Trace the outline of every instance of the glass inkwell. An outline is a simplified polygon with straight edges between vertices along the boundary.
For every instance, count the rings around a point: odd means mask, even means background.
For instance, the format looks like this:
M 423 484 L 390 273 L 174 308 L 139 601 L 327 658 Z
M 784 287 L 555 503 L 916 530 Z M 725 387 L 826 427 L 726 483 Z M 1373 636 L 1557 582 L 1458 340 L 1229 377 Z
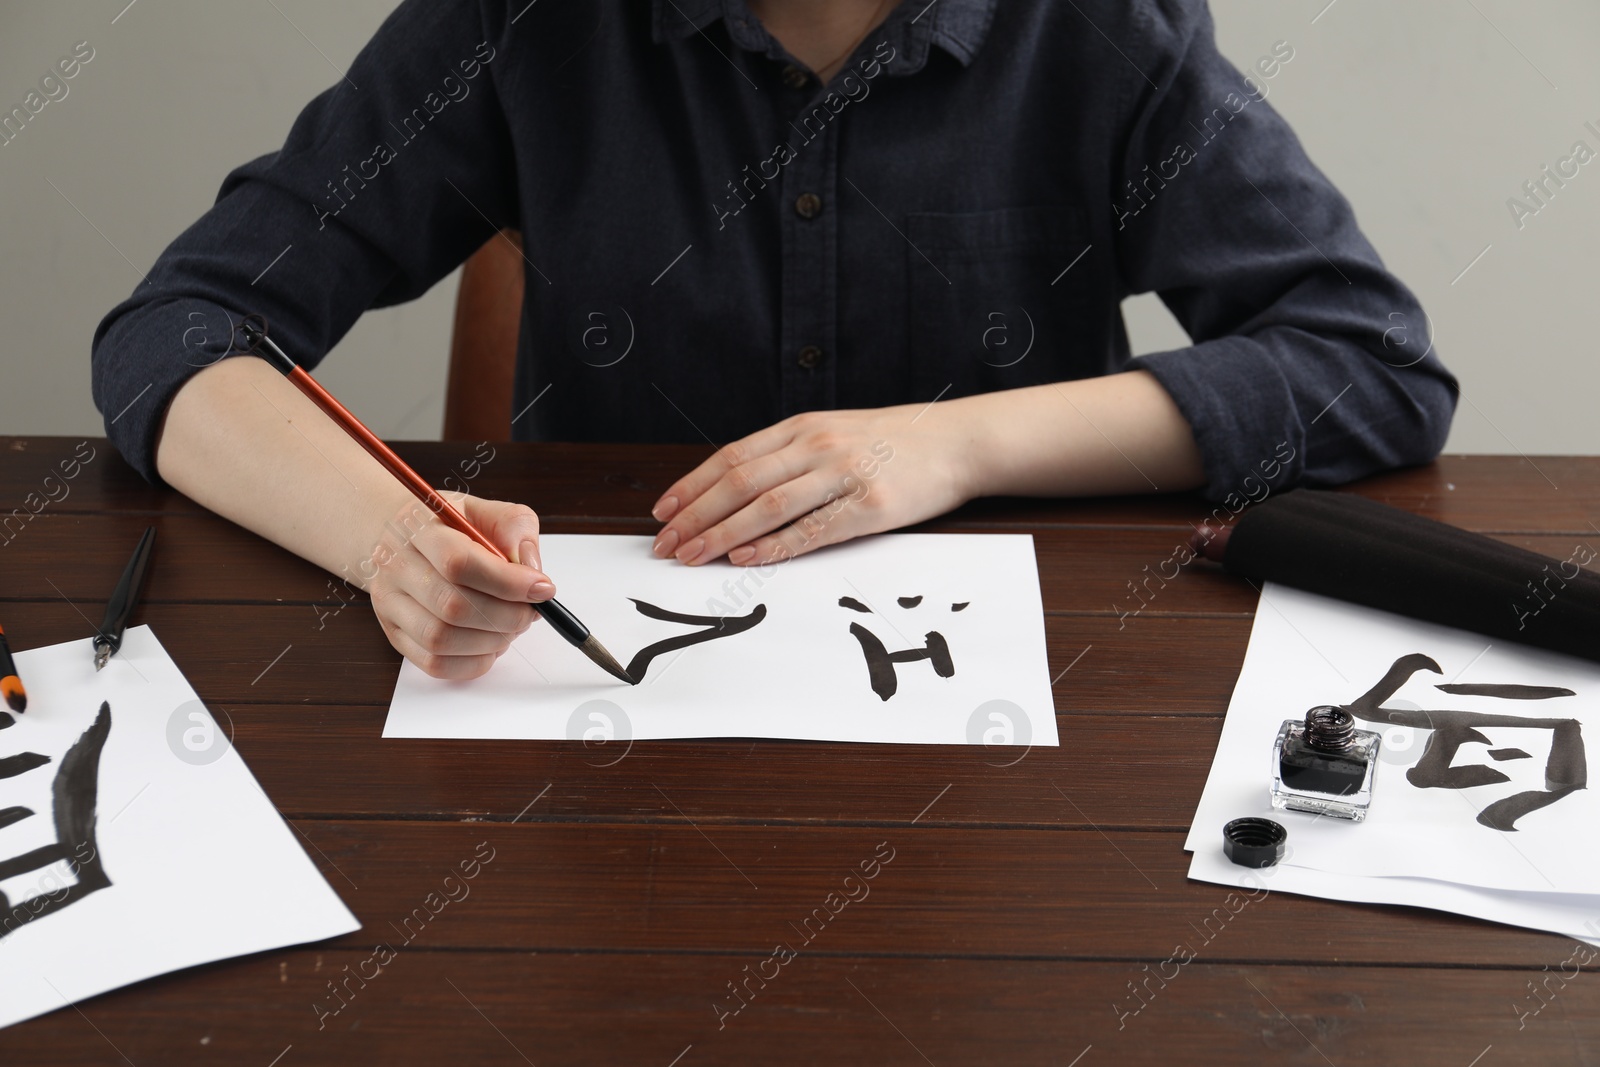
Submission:
M 1273 807 L 1322 814 L 1355 821 L 1363 821 L 1369 808 L 1381 734 L 1355 728 L 1355 718 L 1346 710 L 1331 705 L 1311 708 L 1303 720 L 1285 719 L 1275 741 L 1271 801 Z

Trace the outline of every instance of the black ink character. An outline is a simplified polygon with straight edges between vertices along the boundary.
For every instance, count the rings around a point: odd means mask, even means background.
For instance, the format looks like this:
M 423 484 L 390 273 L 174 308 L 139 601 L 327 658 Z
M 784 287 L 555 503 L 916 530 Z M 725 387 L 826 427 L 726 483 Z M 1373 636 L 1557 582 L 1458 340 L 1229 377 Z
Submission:
M 640 613 L 648 617 L 664 621 L 706 625 L 706 629 L 652 643 L 639 651 L 628 664 L 626 671 L 636 684 L 641 683 L 652 660 L 663 653 L 742 633 L 754 627 L 765 618 L 767 611 L 766 604 L 757 604 L 748 615 L 733 617 L 705 616 L 673 612 L 631 597 Z
M 1491 744 L 1479 728 L 1508 727 L 1551 730 L 1552 745 L 1545 769 L 1545 789 L 1524 791 L 1491 803 L 1476 817 L 1479 824 L 1505 832 L 1516 831 L 1516 820 L 1587 786 L 1586 760 L 1580 724 L 1577 720 L 1449 710 L 1432 711 L 1382 708 L 1381 704 L 1401 688 L 1419 669 L 1443 674 L 1437 663 L 1427 655 L 1411 654 L 1398 658 L 1381 681 L 1345 709 L 1360 719 L 1432 731 L 1420 761 L 1406 772 L 1408 781 L 1420 788 L 1462 789 L 1511 781 L 1509 776 L 1492 767 L 1478 764 L 1452 765 L 1460 746 L 1470 743 Z M 1572 690 L 1556 687 L 1497 684 L 1441 684 L 1434 687 L 1448 694 L 1484 696 L 1515 700 L 1542 700 L 1576 695 Z M 1487 753 L 1496 762 L 1530 757 L 1522 749 L 1500 748 Z
M 935 630 L 925 634 L 925 645 L 921 648 L 890 652 L 877 636 L 861 624 L 852 622 L 850 632 L 860 644 L 866 661 L 871 688 L 885 702 L 897 692 L 898 682 L 895 664 L 929 660 L 934 671 L 939 677 L 948 678 L 954 676 L 955 668 L 945 636 Z M 872 609 L 854 598 L 843 595 L 838 602 L 839 606 L 862 613 L 872 613 Z M 904 609 L 913 609 L 921 604 L 923 596 L 897 597 L 897 604 Z M 956 613 L 967 607 L 969 602 L 952 605 L 951 610 Z
M 62 909 L 112 884 L 103 867 L 95 835 L 99 759 L 112 725 L 109 704 L 103 702 L 95 719 L 63 757 L 52 787 L 53 813 L 57 841 L 12 858 L 0 859 L 0 882 L 65 860 L 76 878 L 76 882 L 13 904 L 0 890 L 0 939 L 21 925 Z M 25 752 L 0 759 L 0 781 L 22 775 L 48 764 L 51 758 L 37 753 Z M 0 827 L 8 826 L 34 816 L 33 810 L 18 805 L 0 809 Z

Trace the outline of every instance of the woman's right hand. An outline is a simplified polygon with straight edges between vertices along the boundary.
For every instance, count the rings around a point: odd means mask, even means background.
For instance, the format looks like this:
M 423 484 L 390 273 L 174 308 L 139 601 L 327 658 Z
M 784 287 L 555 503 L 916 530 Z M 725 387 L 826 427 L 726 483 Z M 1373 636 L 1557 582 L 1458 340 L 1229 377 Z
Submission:
M 381 539 L 361 568 L 376 616 L 392 646 L 431 677 L 467 680 L 482 675 L 538 617 L 535 605 L 556 595 L 554 585 L 540 568 L 537 515 L 527 506 L 454 494 L 444 495 L 515 563 L 500 559 L 460 532 L 443 524 L 422 503 L 413 501 L 386 525 Z

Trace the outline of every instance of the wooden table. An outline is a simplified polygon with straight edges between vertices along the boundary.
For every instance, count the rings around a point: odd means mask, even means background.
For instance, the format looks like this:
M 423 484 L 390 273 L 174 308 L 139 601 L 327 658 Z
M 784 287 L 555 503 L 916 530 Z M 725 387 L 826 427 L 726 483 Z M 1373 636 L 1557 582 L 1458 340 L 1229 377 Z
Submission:
M 0 438 L 0 614 L 18 649 L 85 637 L 141 528 L 159 527 L 158 550 L 139 620 L 153 627 L 365 929 L 348 937 L 166 975 L 0 1032 L 0 1063 L 182 1065 L 438 1064 L 1059 1064 L 1565 1064 L 1600 1058 L 1600 996 L 1588 975 L 1547 982 L 1573 951 L 1569 940 L 1411 908 L 1358 906 L 1276 893 L 1247 907 L 1134 1016 L 1131 991 L 1225 900 L 1224 887 L 1187 881 L 1183 836 L 1201 792 L 1257 603 L 1247 584 L 1195 565 L 1129 618 L 1126 583 L 1167 558 L 1209 509 L 1193 496 L 1078 502 L 981 501 L 925 529 L 1032 532 L 1039 557 L 1061 748 L 1038 748 L 1008 768 L 983 749 L 733 740 L 635 743 L 623 759 L 571 743 L 379 739 L 399 662 L 363 602 L 341 609 L 324 573 L 135 475 L 103 441 L 72 482 L 45 483 L 77 440 Z M 1371 497 L 1565 559 L 1578 541 L 1600 545 L 1600 459 L 1454 457 L 1356 487 Z M 482 495 L 533 503 L 549 532 L 653 532 L 646 508 L 705 448 L 502 444 L 470 484 Z M 866 897 L 843 908 L 781 967 L 765 962 L 862 862 L 887 855 Z M 470 889 L 405 943 L 395 931 L 460 861 L 493 854 Z M 433 443 L 399 449 L 436 485 L 473 455 L 473 446 Z M 377 978 L 349 981 L 380 940 L 402 946 Z M 344 982 L 346 1007 L 320 1019 L 315 1004 L 334 1008 L 329 982 Z M 1518 1021 L 1534 1005 L 1528 982 L 1546 981 L 1545 1007 Z M 3 517 L 57 496 L 25 523 Z

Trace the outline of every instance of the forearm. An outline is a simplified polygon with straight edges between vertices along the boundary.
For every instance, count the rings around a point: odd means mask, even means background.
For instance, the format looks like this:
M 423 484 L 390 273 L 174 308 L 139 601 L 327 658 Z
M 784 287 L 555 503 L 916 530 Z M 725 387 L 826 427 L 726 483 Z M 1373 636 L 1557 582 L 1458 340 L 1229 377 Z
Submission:
M 157 445 L 156 462 L 162 478 L 200 504 L 292 552 L 364 588 L 363 567 L 388 522 L 404 508 L 411 495 L 293 385 L 264 361 L 251 357 L 227 358 L 195 375 L 177 392 L 167 412 Z
M 970 495 L 1075 496 L 1187 490 L 1202 486 L 1205 480 L 1200 454 L 1190 427 L 1169 395 L 1149 372 L 1140 370 L 1100 377 L 971 396 L 939 405 L 968 443 Z

